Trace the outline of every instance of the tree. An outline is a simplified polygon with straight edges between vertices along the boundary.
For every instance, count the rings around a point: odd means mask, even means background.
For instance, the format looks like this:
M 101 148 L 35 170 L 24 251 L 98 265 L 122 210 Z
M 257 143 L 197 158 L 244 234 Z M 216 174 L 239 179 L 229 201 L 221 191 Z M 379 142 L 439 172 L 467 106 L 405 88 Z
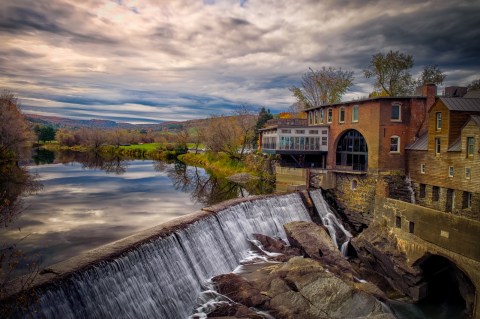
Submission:
M 480 90 L 480 79 L 477 79 L 473 81 L 467 86 L 468 90 L 469 91 Z
M 437 66 L 439 65 L 427 65 L 422 72 L 422 73 L 417 81 L 417 85 L 430 84 L 441 85 L 445 79 L 446 78 L 446 74 Z
M 265 107 L 262 107 L 259 112 L 257 121 L 255 127 L 255 133 L 258 134 L 259 130 L 265 125 L 268 120 L 273 119 L 273 115 L 270 112 L 270 110 L 265 110 Z M 253 143 L 255 148 L 257 145 L 257 140 L 254 136 Z
M 318 72 L 310 68 L 310 72 L 304 74 L 302 78 L 301 87 L 292 87 L 290 90 L 299 103 L 304 108 L 308 108 L 328 104 L 336 103 L 340 102 L 342 97 L 347 91 L 353 83 L 353 71 L 348 71 L 331 67 L 323 67 Z
M 56 140 L 55 139 L 56 131 L 57 131 L 54 127 L 50 126 L 37 126 L 39 125 L 35 126 L 34 131 L 37 136 L 37 141 L 43 141 L 43 142 Z
M 19 104 L 17 98 L 11 93 L 5 90 L 0 96 L 0 162 L 11 161 L 16 161 L 26 154 L 34 139 L 33 133 L 20 110 Z
M 398 96 L 411 94 L 415 88 L 415 83 L 409 71 L 414 66 L 414 61 L 413 56 L 402 53 L 398 51 L 390 51 L 386 54 L 380 53 L 374 54 L 371 59 L 369 68 L 364 70 L 364 74 L 366 78 L 375 78 L 374 86 L 377 94 L 389 96 Z

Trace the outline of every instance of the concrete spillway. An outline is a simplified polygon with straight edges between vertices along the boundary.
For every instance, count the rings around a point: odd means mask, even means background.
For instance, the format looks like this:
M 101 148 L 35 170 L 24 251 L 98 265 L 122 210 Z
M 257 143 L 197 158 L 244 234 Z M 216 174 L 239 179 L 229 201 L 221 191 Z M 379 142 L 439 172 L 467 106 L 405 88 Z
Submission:
M 250 247 L 248 240 L 253 232 L 286 238 L 282 225 L 291 221 L 304 220 L 309 221 L 310 217 L 299 193 L 290 195 L 264 197 L 211 208 L 205 211 L 195 213 L 120 241 L 51 267 L 48 275 L 36 283 L 39 291 L 39 301 L 35 304 L 36 312 L 18 313 L 18 317 L 27 316 L 53 318 L 185 318 L 190 315 L 196 299 L 201 289 L 201 283 L 215 275 L 232 271 L 247 254 Z

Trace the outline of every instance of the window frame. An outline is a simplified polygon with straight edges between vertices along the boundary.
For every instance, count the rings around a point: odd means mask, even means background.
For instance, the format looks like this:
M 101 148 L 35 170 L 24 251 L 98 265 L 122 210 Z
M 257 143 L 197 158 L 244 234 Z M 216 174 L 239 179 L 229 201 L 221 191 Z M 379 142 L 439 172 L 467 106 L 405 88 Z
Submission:
M 333 108 L 328 108 L 327 111 L 327 123 L 332 123 L 333 121 Z
M 392 135 L 394 136 L 390 136 L 390 153 L 400 153 L 400 137 L 396 135 Z M 392 140 L 395 139 L 396 139 L 396 150 L 392 150 L 392 144 L 393 146 Z
M 465 179 L 470 180 L 471 178 L 471 167 L 465 167 Z
M 359 107 L 358 105 L 354 105 L 352 109 L 352 123 L 358 123 L 359 119 L 358 120 L 359 116 Z
M 425 174 L 426 170 L 426 168 L 425 163 L 421 163 L 420 166 L 420 172 L 421 174 Z
M 449 165 L 448 172 L 448 176 L 451 178 L 455 177 L 454 176 L 454 167 L 453 165 Z
M 443 123 L 442 122 L 442 112 L 436 112 L 435 115 L 435 130 L 437 131 L 441 131 Z
M 440 137 L 436 137 L 435 140 L 435 155 L 440 155 L 441 151 L 441 139 Z
M 391 105 L 391 109 L 390 120 L 393 122 L 401 122 L 402 120 L 402 113 L 401 104 L 399 103 L 392 103 Z M 394 113 L 394 108 L 398 108 L 398 118 L 393 117 Z
M 467 136 L 466 141 L 466 147 L 467 157 L 472 157 L 474 156 L 475 148 L 475 137 L 471 136 Z M 470 148 L 471 146 L 471 150 Z
M 345 123 L 345 113 L 346 115 L 345 107 L 340 107 L 339 110 L 339 123 Z

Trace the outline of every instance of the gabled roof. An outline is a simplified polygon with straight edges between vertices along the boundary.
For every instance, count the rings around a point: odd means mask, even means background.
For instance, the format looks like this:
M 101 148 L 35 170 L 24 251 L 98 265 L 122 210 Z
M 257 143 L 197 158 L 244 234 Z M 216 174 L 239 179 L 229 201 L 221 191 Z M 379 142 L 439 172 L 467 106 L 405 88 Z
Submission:
M 468 91 L 464 96 L 464 98 L 480 98 L 480 90 L 475 90 L 471 91 Z
M 448 149 L 447 151 L 450 152 L 460 152 L 461 150 L 461 138 L 458 138 L 458 139 L 454 141 Z
M 480 114 L 480 98 L 451 98 L 441 97 L 440 99 L 447 108 L 452 111 L 460 111 L 475 112 L 479 112 Z
M 426 133 L 421 136 L 413 143 L 409 145 L 408 145 L 404 148 L 408 150 L 412 150 L 427 151 L 428 149 L 428 137 L 427 133 Z
M 471 115 L 471 119 L 475 122 L 477 126 L 480 126 L 480 116 L 478 115 Z

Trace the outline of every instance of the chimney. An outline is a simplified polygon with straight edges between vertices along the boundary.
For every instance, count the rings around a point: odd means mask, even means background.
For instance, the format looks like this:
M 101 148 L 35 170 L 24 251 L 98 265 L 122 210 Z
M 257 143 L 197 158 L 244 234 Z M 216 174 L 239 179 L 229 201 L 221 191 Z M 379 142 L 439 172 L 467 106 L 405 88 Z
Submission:
M 463 97 L 467 92 L 467 87 L 453 86 L 449 86 L 444 89 L 444 96 L 447 97 Z

